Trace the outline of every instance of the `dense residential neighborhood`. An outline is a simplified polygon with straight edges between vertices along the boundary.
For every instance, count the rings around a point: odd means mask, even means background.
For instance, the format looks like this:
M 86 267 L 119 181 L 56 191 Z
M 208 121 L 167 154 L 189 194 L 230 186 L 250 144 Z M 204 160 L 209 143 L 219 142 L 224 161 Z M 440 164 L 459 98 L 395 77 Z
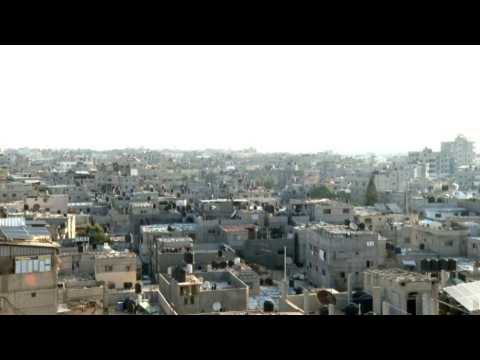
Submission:
M 129 149 L 102 151 L 93 150 L 5 149 L 0 150 L 0 314 L 89 315 L 93 314 L 196 315 L 471 315 L 480 314 L 480 159 L 473 144 L 466 136 L 453 134 L 451 141 L 439 143 L 439 151 L 426 148 L 388 156 L 370 154 L 349 156 L 327 151 L 319 153 L 261 153 L 252 148 L 236 151 L 207 149 L 200 151 Z

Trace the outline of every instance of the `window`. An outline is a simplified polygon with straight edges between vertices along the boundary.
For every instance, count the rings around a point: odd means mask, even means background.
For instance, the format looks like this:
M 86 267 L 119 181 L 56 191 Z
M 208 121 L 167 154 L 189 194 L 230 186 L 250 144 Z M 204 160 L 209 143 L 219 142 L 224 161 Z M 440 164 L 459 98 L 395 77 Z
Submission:
M 411 242 L 410 237 L 405 237 L 404 240 L 405 243 L 408 244 Z
M 435 218 L 441 218 L 441 214 L 440 213 L 436 213 L 435 216 Z
M 343 209 L 343 214 L 349 214 L 350 213 L 350 209 L 346 208 Z
M 340 276 L 341 278 L 345 278 L 345 272 L 340 272 Z
M 323 214 L 331 214 L 331 209 L 324 209 L 323 212 Z
M 184 305 L 188 305 L 188 297 L 185 297 L 184 300 Z
M 473 244 L 472 247 L 474 249 L 476 249 L 476 244 Z
M 322 269 L 321 272 L 323 276 L 326 276 L 326 273 L 324 269 Z
M 449 247 L 453 247 L 453 241 L 451 240 L 447 241 L 446 241 L 445 245 Z
M 194 295 L 190 296 L 190 304 L 194 304 L 194 296 L 192 296 Z
M 113 265 L 106 265 L 105 268 L 105 272 L 112 272 L 113 270 Z
M 369 260 L 367 260 L 366 263 L 366 267 L 369 268 L 371 264 Z
M 35 298 L 36 296 L 36 292 L 32 292 L 31 295 L 32 298 Z
M 127 272 L 131 271 L 131 266 L 129 265 L 126 266 L 126 270 Z
M 374 241 L 367 241 L 366 244 L 367 247 L 373 247 L 375 245 Z

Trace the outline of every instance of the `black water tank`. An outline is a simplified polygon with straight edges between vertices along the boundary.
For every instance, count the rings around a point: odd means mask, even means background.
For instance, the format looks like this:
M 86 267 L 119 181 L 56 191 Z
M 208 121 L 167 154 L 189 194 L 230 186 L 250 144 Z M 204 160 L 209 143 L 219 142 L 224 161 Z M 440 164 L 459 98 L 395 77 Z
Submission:
M 222 250 L 218 250 L 218 257 L 222 257 L 223 255 L 223 254 Z
M 184 259 L 185 263 L 189 264 L 193 264 L 193 253 L 189 252 L 186 252 L 184 255 Z
M 184 269 L 180 267 L 176 267 L 173 272 L 173 278 L 178 282 L 185 282 L 186 280 L 186 273 Z
M 359 309 L 358 305 L 351 303 L 353 304 L 349 304 L 344 310 L 345 315 L 348 316 L 354 316 L 358 315 Z
M 135 293 L 137 294 L 141 294 L 142 292 L 142 288 L 140 283 L 136 283 L 135 286 Z
M 424 272 L 430 272 L 431 270 L 430 261 L 427 259 L 422 259 L 421 262 L 421 271 Z
M 447 271 L 448 269 L 448 260 L 444 258 L 440 258 L 442 259 L 439 259 L 438 263 L 439 267 L 439 270 L 443 270 Z
M 437 259 L 430 259 L 430 267 L 432 272 L 438 271 L 440 270 L 439 267 L 439 263 Z
M 266 300 L 263 305 L 263 308 L 264 312 L 273 312 L 274 310 L 274 303 L 272 301 L 268 300 Z
M 448 262 L 447 269 L 449 271 L 456 271 L 457 265 L 457 263 L 455 259 L 450 258 L 449 260 L 448 258 Z

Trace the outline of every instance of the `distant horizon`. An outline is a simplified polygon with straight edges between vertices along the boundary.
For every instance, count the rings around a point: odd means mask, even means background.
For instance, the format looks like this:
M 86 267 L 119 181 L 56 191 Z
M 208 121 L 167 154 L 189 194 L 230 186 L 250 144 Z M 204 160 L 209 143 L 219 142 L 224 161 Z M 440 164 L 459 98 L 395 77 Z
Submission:
M 225 152 L 245 152 L 249 150 L 253 150 L 258 154 L 272 154 L 307 155 L 313 155 L 329 153 L 342 156 L 365 156 L 372 155 L 385 157 L 386 156 L 407 156 L 410 151 L 403 152 L 389 153 L 368 152 L 346 153 L 342 153 L 331 150 L 325 150 L 314 152 L 300 152 L 278 151 L 260 151 L 252 147 L 249 147 L 241 149 L 215 148 L 184 149 L 178 148 L 166 148 L 158 149 L 143 147 L 135 147 L 115 148 L 103 149 L 81 148 L 65 147 L 67 148 L 27 147 L 21 147 L 13 148 L 0 148 L 0 152 L 9 151 L 17 151 L 21 150 L 36 151 L 86 151 L 99 152 L 126 151 L 130 150 L 141 151 L 168 152 L 206 152 L 210 151 Z M 411 151 L 420 151 L 424 149 L 424 148 Z

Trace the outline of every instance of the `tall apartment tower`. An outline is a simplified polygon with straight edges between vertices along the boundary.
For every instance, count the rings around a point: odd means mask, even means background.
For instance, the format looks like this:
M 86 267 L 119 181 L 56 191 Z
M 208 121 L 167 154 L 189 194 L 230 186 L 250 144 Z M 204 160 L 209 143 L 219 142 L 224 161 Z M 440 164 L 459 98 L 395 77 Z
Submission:
M 454 160 L 456 166 L 469 165 L 473 162 L 475 157 L 474 146 L 474 142 L 470 141 L 463 135 L 458 135 L 454 141 L 450 142 L 441 142 L 441 154 L 446 158 L 450 158 Z

